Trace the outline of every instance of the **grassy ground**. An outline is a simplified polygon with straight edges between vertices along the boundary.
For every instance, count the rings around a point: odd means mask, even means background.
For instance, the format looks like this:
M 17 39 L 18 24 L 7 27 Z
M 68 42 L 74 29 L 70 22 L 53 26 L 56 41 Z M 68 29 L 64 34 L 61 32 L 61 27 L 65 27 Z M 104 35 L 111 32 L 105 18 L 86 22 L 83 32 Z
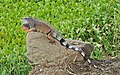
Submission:
M 21 30 L 21 18 L 26 16 L 30 16 L 44 21 L 50 24 L 57 30 L 66 38 L 75 39 L 85 41 L 87 41 L 91 43 L 95 46 L 95 48 L 91 55 L 92 58 L 96 58 L 98 59 L 103 56 L 105 55 L 109 55 L 114 56 L 117 54 L 120 44 L 120 1 L 118 0 L 87 0 L 83 1 L 83 0 L 78 1 L 72 0 L 74 1 L 64 0 L 58 1 L 48 0 L 42 1 L 38 0 L 29 2 L 29 0 L 22 1 L 16 0 L 0 0 L 0 75 L 27 75 L 28 71 L 31 69 L 27 62 L 26 55 L 25 42 L 25 38 L 26 34 Z

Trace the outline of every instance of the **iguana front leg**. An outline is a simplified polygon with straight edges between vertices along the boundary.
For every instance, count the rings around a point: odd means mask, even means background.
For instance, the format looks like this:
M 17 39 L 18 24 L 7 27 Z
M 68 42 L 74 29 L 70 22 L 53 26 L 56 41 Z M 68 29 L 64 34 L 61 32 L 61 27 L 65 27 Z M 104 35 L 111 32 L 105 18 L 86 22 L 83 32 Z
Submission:
M 29 30 L 26 31 L 28 32 L 35 31 L 37 30 L 33 27 L 34 28 L 30 28 Z
M 52 33 L 49 33 L 47 36 L 47 38 L 51 41 L 49 42 L 53 44 L 54 43 L 55 45 L 55 38 L 52 37 Z

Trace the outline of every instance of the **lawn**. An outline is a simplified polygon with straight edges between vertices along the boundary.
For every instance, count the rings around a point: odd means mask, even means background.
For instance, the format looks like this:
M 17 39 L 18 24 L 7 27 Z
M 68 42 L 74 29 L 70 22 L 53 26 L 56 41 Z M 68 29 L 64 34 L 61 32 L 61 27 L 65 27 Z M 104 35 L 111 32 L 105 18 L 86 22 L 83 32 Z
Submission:
M 65 38 L 73 39 L 90 42 L 90 43 L 94 45 L 95 49 L 94 50 L 91 54 L 91 58 L 95 59 L 99 59 L 105 56 L 118 56 L 118 55 L 120 48 L 120 0 L 70 0 L 42 0 L 22 0 L 24 1 L 16 0 L 0 0 L 0 75 L 27 75 L 31 68 L 27 61 L 26 54 L 25 39 L 26 41 L 26 33 L 21 30 L 21 19 L 24 17 L 32 17 L 43 21 L 49 24 L 55 29 L 59 31 L 63 36 Z

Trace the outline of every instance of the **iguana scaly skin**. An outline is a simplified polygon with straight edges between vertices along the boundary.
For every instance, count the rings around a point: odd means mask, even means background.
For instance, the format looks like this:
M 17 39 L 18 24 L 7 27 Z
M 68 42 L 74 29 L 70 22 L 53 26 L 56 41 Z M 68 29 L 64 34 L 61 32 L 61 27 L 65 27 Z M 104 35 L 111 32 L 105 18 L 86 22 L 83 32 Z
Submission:
M 58 41 L 59 41 L 61 45 L 66 47 L 67 48 L 71 49 L 78 52 L 83 56 L 85 60 L 95 68 L 99 68 L 97 66 L 93 64 L 89 58 L 81 48 L 74 47 L 65 42 L 66 41 L 62 38 L 64 37 L 61 37 L 59 33 L 53 29 L 48 25 L 47 24 L 40 21 L 36 21 L 38 20 L 31 18 L 26 18 L 28 17 L 22 19 L 22 29 L 27 32 L 35 31 L 40 32 L 46 34 L 48 38 L 50 41 L 50 42 L 54 43 L 56 39 Z

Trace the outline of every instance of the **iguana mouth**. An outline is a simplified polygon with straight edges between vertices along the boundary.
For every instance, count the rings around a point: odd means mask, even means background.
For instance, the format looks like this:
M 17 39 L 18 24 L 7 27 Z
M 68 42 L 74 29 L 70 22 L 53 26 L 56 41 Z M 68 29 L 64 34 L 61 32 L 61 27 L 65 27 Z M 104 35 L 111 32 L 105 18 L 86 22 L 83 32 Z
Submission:
M 29 30 L 29 28 L 23 25 L 22 26 L 22 30 L 28 32 Z

